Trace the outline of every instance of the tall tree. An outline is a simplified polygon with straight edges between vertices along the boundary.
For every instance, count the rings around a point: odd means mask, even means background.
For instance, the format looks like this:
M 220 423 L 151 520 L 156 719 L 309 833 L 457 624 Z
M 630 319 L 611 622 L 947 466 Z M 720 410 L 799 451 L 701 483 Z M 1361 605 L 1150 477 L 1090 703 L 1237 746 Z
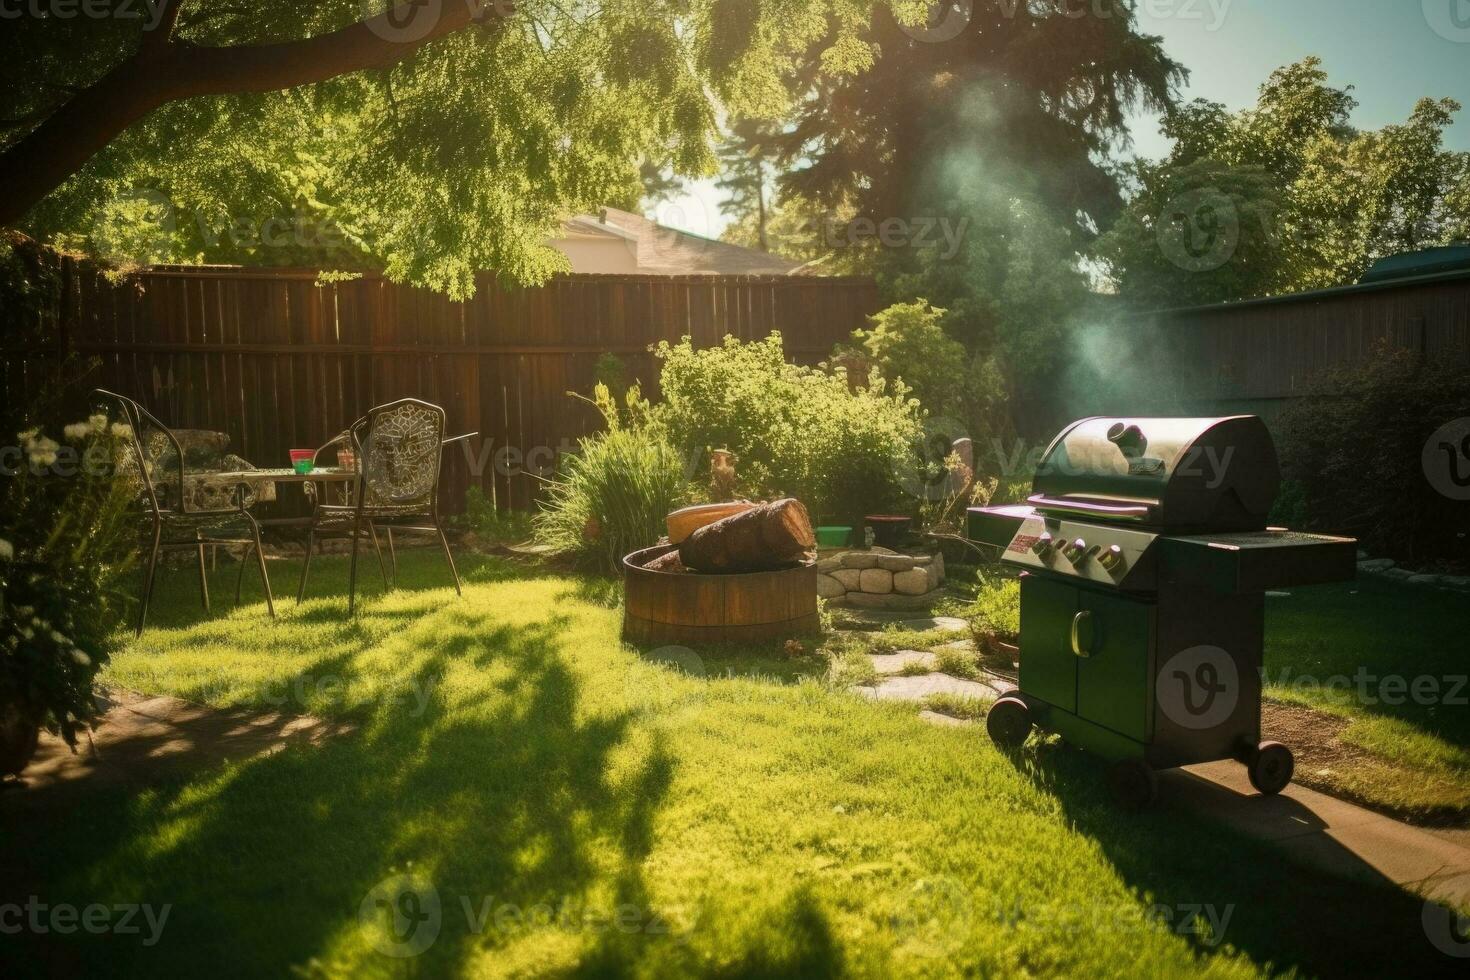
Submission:
M 534 282 L 558 268 L 558 257 L 542 244 L 562 214 L 594 207 L 636 175 L 639 161 L 657 154 L 688 175 L 711 171 L 716 102 L 732 112 L 766 112 L 783 99 L 783 81 L 825 36 L 836 47 L 869 17 L 871 0 L 515 0 L 407 0 L 366 18 L 361 0 L 259 6 L 207 5 L 197 0 L 162 0 L 154 7 L 114 5 L 110 19 L 41 17 L 8 18 L 0 39 L 6 130 L 0 138 L 0 223 L 43 235 L 89 235 L 109 206 L 138 193 L 165 200 L 185 224 L 217 227 L 220 221 L 321 205 L 361 237 L 361 246 L 390 276 L 465 295 L 480 268 Z M 157 18 L 125 19 L 123 9 L 157 11 Z
M 751 118 L 736 120 L 718 147 L 718 156 L 721 166 L 721 175 L 715 186 L 727 194 L 720 206 L 723 213 L 738 222 L 749 220 L 754 225 L 756 245 L 762 252 L 771 252 L 771 246 L 767 232 L 769 195 L 774 174 L 774 166 L 779 154 L 779 129 L 775 123 Z
M 849 205 L 858 217 L 912 216 L 932 207 L 975 173 L 997 186 L 1013 184 L 1022 174 L 1049 209 L 1082 232 L 1108 219 L 1122 202 L 1105 158 L 1115 141 L 1126 140 L 1126 114 L 1132 105 L 1159 111 L 1171 106 L 1174 87 L 1187 77 L 1183 68 L 1163 54 L 1161 38 L 1140 34 L 1132 4 L 1123 0 L 1098 0 L 1081 10 L 1074 0 L 943 0 L 933 5 L 907 0 L 875 11 L 871 26 L 859 36 L 843 41 L 839 25 L 821 42 L 866 70 L 838 74 L 827 71 L 825 57 L 819 54 L 800 63 L 795 86 L 803 95 L 783 147 L 792 166 L 781 187 L 832 209 Z
M 948 310 L 943 325 L 976 358 L 976 373 L 1023 397 L 1056 372 L 1066 326 L 1088 291 L 1078 257 L 1123 204 L 1111 157 L 1127 139 L 1125 119 L 1130 108 L 1166 109 L 1186 72 L 1163 52 L 1161 40 L 1140 31 L 1131 1 L 1107 0 L 1081 5 L 1072 0 L 942 0 L 938 3 L 903 2 L 875 11 L 871 27 L 845 42 L 838 24 L 820 43 L 861 69 L 835 75 L 818 55 L 800 63 L 792 87 L 802 94 L 782 138 L 781 201 L 801 201 L 820 210 L 818 238 L 835 257 L 833 266 L 872 271 L 893 303 L 923 297 Z M 975 433 L 1004 431 L 1005 419 L 975 420 Z
M 1175 145 L 1162 162 L 1137 161 L 1131 168 L 1136 196 L 1098 248 L 1121 294 L 1142 305 L 1163 306 L 1216 302 L 1356 283 L 1376 258 L 1462 239 L 1470 228 L 1470 154 L 1445 150 L 1442 137 L 1461 107 L 1452 99 L 1422 99 L 1405 122 L 1369 132 L 1352 128 L 1349 117 L 1356 105 L 1350 90 L 1331 87 L 1319 59 L 1311 58 L 1272 72 L 1253 107 L 1232 114 L 1216 102 L 1196 101 L 1167 116 L 1164 129 Z

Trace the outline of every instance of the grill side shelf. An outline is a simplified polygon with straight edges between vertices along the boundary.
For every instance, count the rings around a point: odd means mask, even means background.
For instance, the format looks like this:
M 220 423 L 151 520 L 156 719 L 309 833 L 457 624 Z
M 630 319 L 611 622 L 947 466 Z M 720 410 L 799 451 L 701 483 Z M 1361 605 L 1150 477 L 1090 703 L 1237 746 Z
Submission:
M 1168 584 L 1206 588 L 1224 594 L 1239 594 L 1352 580 L 1356 573 L 1356 539 L 1267 530 L 1263 532 L 1167 537 L 1159 541 L 1160 579 Z

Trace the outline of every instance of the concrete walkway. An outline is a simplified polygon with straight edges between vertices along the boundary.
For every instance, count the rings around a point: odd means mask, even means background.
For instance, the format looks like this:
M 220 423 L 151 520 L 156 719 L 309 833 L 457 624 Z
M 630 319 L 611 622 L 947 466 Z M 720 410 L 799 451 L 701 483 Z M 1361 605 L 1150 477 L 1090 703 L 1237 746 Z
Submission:
M 1273 798 L 1260 795 L 1250 784 L 1244 766 L 1229 760 L 1160 773 L 1159 806 L 1186 809 L 1224 824 L 1246 836 L 1279 845 L 1289 860 L 1349 879 L 1390 883 L 1444 903 L 1470 904 L 1470 831 L 1422 829 L 1295 784 Z M 1015 688 L 1010 679 L 984 672 L 978 680 L 967 680 L 937 673 L 890 676 L 896 663 L 924 663 L 913 650 L 900 654 L 872 657 L 881 679 L 874 685 L 854 688 L 855 692 L 874 699 L 922 703 L 937 692 L 991 700 Z M 924 710 L 919 717 L 936 725 L 983 728 L 982 724 Z
M 1160 773 L 1160 803 L 1204 814 L 1245 835 L 1281 845 L 1290 859 L 1343 877 L 1367 881 L 1389 881 L 1413 892 L 1447 902 L 1470 903 L 1470 848 L 1452 840 L 1302 786 L 1290 785 L 1277 797 L 1260 796 L 1250 784 L 1244 766 L 1229 760 Z

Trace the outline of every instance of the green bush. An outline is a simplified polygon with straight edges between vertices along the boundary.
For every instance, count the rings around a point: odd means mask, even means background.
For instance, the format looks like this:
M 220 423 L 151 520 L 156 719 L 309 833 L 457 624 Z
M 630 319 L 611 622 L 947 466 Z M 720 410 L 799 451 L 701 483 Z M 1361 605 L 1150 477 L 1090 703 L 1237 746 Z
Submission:
M 926 299 L 909 303 L 897 303 L 870 317 L 871 329 L 854 331 L 853 339 L 889 381 L 903 381 L 926 410 L 935 415 L 958 416 L 964 413 L 968 357 L 962 344 L 948 336 L 940 324 L 947 310 L 931 307 Z
M 1020 641 L 1020 583 L 1018 579 L 1006 578 L 987 582 L 980 590 L 974 602 L 966 612 L 973 638 L 982 654 L 992 657 L 1000 656 L 1000 652 L 995 646 L 995 640 L 1014 645 Z
M 581 565 L 616 573 L 625 553 L 654 545 L 666 532 L 665 516 L 691 499 L 691 488 L 684 457 L 667 441 L 648 417 L 648 408 L 635 385 L 628 390 L 625 419 L 604 385 L 597 385 L 595 401 L 604 416 L 609 430 L 580 440 L 578 452 L 567 456 L 558 479 L 549 483 L 546 497 L 533 521 L 537 539 L 558 553 L 572 557 Z
M 1302 518 L 1304 529 L 1355 535 L 1374 553 L 1419 563 L 1464 557 L 1470 526 L 1470 504 L 1441 493 L 1426 475 L 1426 446 L 1440 426 L 1470 416 L 1470 377 L 1459 358 L 1445 356 L 1429 361 L 1406 349 L 1381 346 L 1365 362 L 1327 373 L 1283 418 L 1280 427 L 1284 485 L 1277 515 Z
M 867 513 L 917 502 L 905 494 L 905 485 L 914 478 L 918 460 L 915 450 L 921 435 L 921 410 L 901 384 L 890 384 L 875 370 L 866 389 L 852 390 L 844 373 L 786 363 L 780 333 L 772 333 L 766 340 L 744 343 L 727 336 L 722 346 L 696 351 L 686 336 L 677 346 L 662 342 L 654 351 L 663 363 L 661 381 L 663 401 L 653 409 L 653 417 L 670 441 L 690 457 L 713 448 L 726 448 L 736 453 L 740 492 L 755 498 L 788 495 L 800 498 L 819 522 L 850 523 Z
M 130 482 L 116 477 L 114 462 L 130 434 L 102 413 L 67 427 L 65 443 L 55 441 L 33 426 L 18 433 L 21 458 L 0 480 L 0 708 L 19 710 L 74 746 L 78 729 L 95 719 L 93 681 L 114 647 L 127 600 L 115 585 L 135 561 L 138 527 Z
M 474 535 L 481 543 L 490 544 L 523 542 L 533 534 L 532 515 L 523 511 L 500 511 L 478 486 L 471 486 L 466 491 L 464 513 L 452 519 L 454 528 Z

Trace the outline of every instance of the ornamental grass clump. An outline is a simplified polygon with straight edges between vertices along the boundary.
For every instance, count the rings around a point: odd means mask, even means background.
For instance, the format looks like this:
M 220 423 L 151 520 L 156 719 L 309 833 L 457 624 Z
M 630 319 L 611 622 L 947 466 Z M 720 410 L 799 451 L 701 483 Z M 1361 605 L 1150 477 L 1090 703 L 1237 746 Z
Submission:
M 628 389 L 622 411 L 604 384 L 597 385 L 593 401 L 606 420 L 607 430 L 580 440 L 578 451 L 565 457 L 558 478 L 548 482 L 546 496 L 534 521 L 537 540 L 582 566 L 617 573 L 624 554 L 654 545 L 665 532 L 665 516 L 691 499 L 691 476 L 685 458 L 668 442 L 650 418 L 648 405 L 636 385 Z
M 132 437 L 128 427 L 101 414 L 67 427 L 63 444 L 32 428 L 18 433 L 19 455 L 0 478 L 0 713 L 46 728 L 74 746 L 79 728 L 91 724 L 97 713 L 92 684 L 114 646 L 126 599 L 116 585 L 135 562 L 137 541 L 131 482 L 118 478 L 115 462 Z

